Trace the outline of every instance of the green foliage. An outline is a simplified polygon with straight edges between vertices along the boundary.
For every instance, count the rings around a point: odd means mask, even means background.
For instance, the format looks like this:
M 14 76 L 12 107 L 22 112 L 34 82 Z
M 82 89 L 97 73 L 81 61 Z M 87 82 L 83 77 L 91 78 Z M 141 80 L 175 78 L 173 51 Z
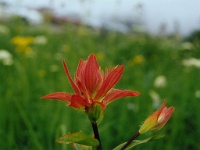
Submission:
M 66 60 L 71 76 L 75 71 L 80 58 L 86 59 L 90 53 L 96 54 L 99 63 L 102 68 L 113 66 L 120 64 L 124 64 L 125 68 L 123 75 L 116 87 L 120 89 L 131 89 L 141 92 L 141 96 L 132 98 L 126 98 L 118 100 L 111 104 L 106 108 L 103 120 L 99 125 L 100 134 L 102 143 L 104 149 L 111 149 L 120 143 L 130 138 L 138 129 L 143 120 L 159 107 L 162 103 L 164 98 L 166 98 L 168 106 L 175 106 L 176 110 L 172 117 L 162 131 L 165 136 L 162 140 L 141 145 L 135 148 L 142 149 L 200 149 L 198 142 L 200 131 L 199 103 L 200 97 L 200 68 L 193 66 L 184 66 L 182 62 L 186 59 L 193 58 L 200 59 L 200 49 L 199 44 L 190 43 L 189 47 L 176 38 L 160 37 L 154 37 L 146 35 L 125 35 L 118 33 L 95 30 L 89 29 L 82 26 L 75 26 L 66 24 L 65 26 L 52 26 L 47 24 L 39 26 L 30 26 L 25 23 L 20 23 L 18 19 L 17 21 L 1 22 L 1 24 L 7 27 L 10 32 L 0 32 L 0 50 L 7 50 L 12 56 L 12 65 L 5 65 L 0 59 L 0 141 L 1 149 L 46 149 L 50 150 L 61 149 L 72 149 L 71 146 L 59 144 L 55 142 L 57 138 L 67 133 L 81 130 L 87 133 L 92 133 L 92 128 L 85 114 L 78 112 L 71 108 L 65 106 L 64 102 L 41 100 L 40 97 L 49 93 L 60 91 L 73 92 L 63 70 L 62 60 Z M 42 44 L 36 43 L 32 43 L 26 47 L 25 51 L 19 51 L 12 42 L 12 39 L 17 36 L 30 36 L 34 38 L 41 36 L 45 37 L 47 42 Z M 161 75 L 166 77 L 167 83 L 164 87 L 160 87 L 154 84 L 156 78 Z
M 142 144 L 153 141 L 160 139 L 164 137 L 164 135 L 156 135 L 152 136 L 148 138 L 141 140 L 135 140 L 132 142 L 130 144 L 126 149 L 126 150 L 131 149 L 136 146 Z M 123 143 L 119 145 L 115 148 L 112 150 L 119 150 L 124 146 L 122 145 L 127 144 L 125 143 L 127 142 Z
M 67 134 L 63 136 L 58 138 L 57 141 L 58 143 L 63 144 L 72 144 L 77 143 L 82 145 L 91 146 L 95 147 L 99 145 L 99 141 L 97 139 L 90 137 L 86 134 L 84 132 L 80 131 L 81 132 L 70 133 L 72 134 Z

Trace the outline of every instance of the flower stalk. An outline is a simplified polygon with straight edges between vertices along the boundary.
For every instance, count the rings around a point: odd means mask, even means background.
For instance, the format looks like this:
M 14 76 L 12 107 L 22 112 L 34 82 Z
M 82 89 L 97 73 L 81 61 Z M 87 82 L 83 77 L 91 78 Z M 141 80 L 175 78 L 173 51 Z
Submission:
M 99 141 L 99 144 L 96 149 L 98 150 L 102 150 L 102 147 L 100 138 L 98 130 L 98 127 L 96 122 L 92 122 L 92 126 L 95 138 L 96 139 Z
M 134 136 L 129 139 L 126 143 L 120 150 L 125 150 L 123 149 L 127 148 L 127 146 L 131 144 L 131 142 L 137 138 L 140 134 L 138 131 Z

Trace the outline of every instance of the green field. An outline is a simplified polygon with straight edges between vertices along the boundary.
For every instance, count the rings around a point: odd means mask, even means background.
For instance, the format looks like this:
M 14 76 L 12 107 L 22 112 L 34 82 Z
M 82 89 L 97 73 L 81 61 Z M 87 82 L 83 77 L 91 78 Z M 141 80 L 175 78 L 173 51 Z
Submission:
M 167 106 L 175 106 L 175 111 L 172 117 L 166 125 L 160 132 L 166 135 L 160 140 L 137 146 L 135 149 L 142 150 L 147 150 L 151 149 L 160 150 L 195 150 L 200 149 L 199 141 L 200 137 L 200 119 L 199 115 L 200 111 L 200 66 L 189 62 L 192 58 L 200 59 L 200 47 L 198 41 L 188 42 L 183 40 L 180 36 L 165 37 L 167 36 L 154 37 L 146 34 L 131 34 L 125 35 L 115 32 L 109 32 L 105 30 L 97 30 L 91 29 L 81 26 L 75 26 L 68 24 L 57 26 L 46 24 L 39 26 L 29 25 L 17 20 L 6 22 L 0 22 L 1 27 L 0 34 L 0 50 L 7 50 L 12 56 L 9 61 L 3 60 L 0 55 L 0 149 L 5 150 L 49 150 L 72 149 L 70 146 L 58 144 L 54 141 L 59 137 L 65 134 L 82 130 L 87 133 L 92 135 L 92 129 L 90 123 L 84 113 L 75 111 L 75 109 L 67 107 L 62 101 L 53 101 L 41 100 L 41 96 L 58 91 L 62 91 L 73 92 L 71 87 L 65 75 L 62 64 L 62 60 L 66 60 L 68 66 L 71 74 L 73 76 L 80 58 L 86 59 L 91 52 L 96 55 L 102 69 L 120 64 L 125 65 L 125 70 L 121 79 L 116 86 L 116 88 L 123 89 L 131 89 L 141 92 L 140 97 L 124 98 L 116 101 L 107 106 L 104 118 L 99 127 L 103 148 L 108 150 L 129 139 L 138 129 L 147 116 L 160 107 L 165 98 L 167 101 Z M 159 83 L 155 83 L 158 76 L 162 79 Z M 149 133 L 138 138 L 142 139 L 149 136 Z

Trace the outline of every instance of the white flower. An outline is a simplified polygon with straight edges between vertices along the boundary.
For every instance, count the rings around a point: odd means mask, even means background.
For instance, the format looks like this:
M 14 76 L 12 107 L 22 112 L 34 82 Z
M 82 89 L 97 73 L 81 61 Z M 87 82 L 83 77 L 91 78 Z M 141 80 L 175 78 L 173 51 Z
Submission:
M 195 93 L 196 98 L 200 98 L 200 90 L 197 90 Z
M 151 97 L 153 102 L 152 107 L 157 109 L 158 107 L 159 109 L 160 105 L 161 99 L 159 94 L 152 90 L 149 92 L 150 97 Z
M 34 39 L 34 43 L 40 45 L 45 45 L 47 42 L 47 38 L 45 36 L 41 35 L 42 36 L 36 36 Z
M 11 53 L 10 54 L 7 50 L 1 49 L 0 52 L 0 62 L 1 62 L 5 65 L 12 65 L 13 63 L 13 61 Z
M 193 44 L 190 42 L 185 42 L 181 44 L 181 48 L 184 50 L 191 50 L 193 48 Z
M 139 109 L 137 105 L 135 105 L 132 103 L 128 103 L 127 106 L 128 111 L 129 110 L 134 110 L 132 111 L 138 112 Z
M 188 59 L 184 59 L 182 62 L 183 65 L 187 67 L 189 67 L 193 66 L 199 68 L 200 68 L 200 59 L 194 58 L 190 58 Z
M 156 78 L 154 81 L 154 86 L 157 88 L 164 88 L 167 84 L 167 80 L 165 76 L 163 75 L 161 75 L 157 77 Z

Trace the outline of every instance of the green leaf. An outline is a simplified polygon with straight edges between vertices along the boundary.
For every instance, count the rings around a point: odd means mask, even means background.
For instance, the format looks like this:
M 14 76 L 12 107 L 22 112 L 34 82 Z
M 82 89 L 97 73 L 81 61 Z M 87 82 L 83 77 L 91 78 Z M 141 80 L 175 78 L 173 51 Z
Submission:
M 99 141 L 98 140 L 91 137 L 81 131 L 79 132 L 78 132 L 67 134 L 63 136 L 58 138 L 56 141 L 57 142 L 61 144 L 68 144 L 77 143 L 82 145 L 93 146 L 97 146 L 99 145 Z
M 75 143 L 74 142 L 74 146 L 75 146 L 77 150 L 92 150 L 92 146 L 88 146 Z
M 140 144 L 141 144 L 152 141 L 160 139 L 164 137 L 164 135 L 162 135 L 158 134 L 160 135 L 155 135 L 151 137 L 147 138 L 143 140 L 135 140 L 132 142 L 131 143 L 126 149 L 127 150 L 136 146 Z M 114 148 L 113 150 L 119 150 L 124 146 L 122 145 L 126 144 L 126 141 L 125 143 L 123 143 Z

